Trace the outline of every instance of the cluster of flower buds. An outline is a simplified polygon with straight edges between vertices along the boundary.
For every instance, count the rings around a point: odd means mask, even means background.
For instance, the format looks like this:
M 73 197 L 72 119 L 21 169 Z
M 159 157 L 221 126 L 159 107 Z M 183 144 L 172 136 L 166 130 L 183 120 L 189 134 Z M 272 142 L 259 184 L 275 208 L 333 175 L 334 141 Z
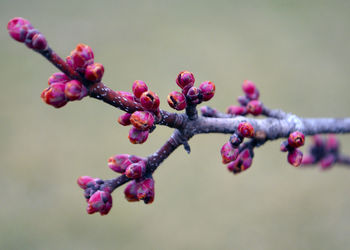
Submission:
M 302 150 L 297 149 L 305 144 L 305 137 L 303 133 L 298 131 L 295 131 L 289 135 L 288 140 L 282 142 L 280 148 L 281 152 L 288 152 L 288 154 L 287 159 L 290 164 L 296 167 L 300 166 L 302 162 L 303 156 Z
M 146 173 L 146 160 L 143 158 L 133 155 L 123 154 L 119 154 L 121 155 L 116 155 L 108 159 L 108 165 L 110 169 L 118 173 L 124 174 L 129 178 L 133 179 L 137 179 L 143 177 Z
M 53 75 L 49 77 L 48 82 L 49 87 L 43 90 L 41 94 L 41 98 L 42 98 L 44 102 L 56 108 L 59 108 L 65 105 L 69 101 L 81 100 L 83 97 L 87 96 L 88 92 L 86 88 L 82 83 L 77 80 L 71 80 L 68 76 L 63 73 L 58 72 L 53 74 Z
M 132 179 L 125 189 L 125 198 L 129 201 L 136 201 L 143 200 L 147 204 L 153 202 L 154 198 L 154 182 L 153 177 L 146 173 L 147 168 L 146 163 L 146 159 L 133 155 L 124 154 L 120 154 L 109 158 L 108 163 L 109 168 L 116 172 L 123 174 L 129 178 Z
M 242 86 L 242 88 L 245 94 L 245 96 L 240 96 L 238 97 L 238 101 L 240 105 L 232 105 L 228 107 L 226 113 L 233 115 L 242 115 L 251 114 L 255 116 L 257 116 L 261 114 L 263 110 L 263 106 L 261 102 L 257 99 L 259 99 L 259 91 L 256 87 L 255 83 L 251 81 L 247 80 L 245 80 Z
M 168 103 L 170 107 L 174 109 L 179 111 L 185 109 L 189 105 L 196 105 L 204 101 L 208 101 L 214 96 L 215 92 L 215 84 L 210 81 L 205 81 L 200 84 L 198 88 L 194 86 L 195 79 L 192 72 L 187 71 L 183 71 L 178 74 L 176 81 L 177 85 L 182 89 L 182 92 L 174 91 L 170 93 L 167 98 Z
M 126 187 L 124 191 L 125 197 L 129 202 L 133 202 L 143 200 L 145 204 L 149 204 L 153 202 L 155 193 L 154 190 L 154 181 L 151 175 L 150 177 L 140 178 L 141 179 L 132 180 Z
M 136 144 L 140 144 L 144 143 L 147 139 L 150 132 L 154 127 L 154 124 L 159 114 L 159 107 L 160 101 L 158 95 L 153 92 L 148 90 L 148 87 L 145 82 L 140 80 L 136 80 L 132 86 L 132 93 L 121 91 L 118 92 L 122 97 L 131 101 L 141 104 L 143 110 L 133 112 L 132 114 L 128 113 L 124 113 L 123 115 L 119 116 L 118 121 L 121 125 L 125 126 L 132 125 L 128 137 L 131 143 Z
M 330 168 L 338 161 L 339 155 L 339 149 L 340 145 L 338 140 L 335 135 L 331 134 L 324 139 L 319 135 L 313 136 L 312 140 L 312 144 L 309 149 L 309 155 L 307 155 L 303 158 L 302 163 L 303 165 L 320 164 L 322 171 Z
M 78 44 L 77 46 L 70 54 L 66 59 L 67 64 L 80 74 L 87 80 L 93 82 L 100 82 L 102 79 L 104 72 L 104 67 L 102 64 L 94 62 L 94 54 L 92 50 L 88 45 L 82 44 Z
M 106 215 L 112 207 L 112 197 L 110 193 L 111 191 L 108 185 L 102 180 L 98 178 L 93 178 L 89 176 L 80 176 L 77 181 L 78 185 L 84 190 L 84 196 L 88 204 L 86 209 L 89 214 L 94 214 L 92 213 L 98 212 L 102 215 Z
M 31 25 L 29 21 L 23 18 L 19 17 L 15 17 L 8 22 L 7 28 L 10 35 L 13 39 L 19 42 L 27 44 L 26 45 L 26 46 L 34 50 L 39 51 L 43 51 L 47 49 L 48 48 L 48 44 L 46 39 L 44 35 L 42 34 Z
M 245 137 L 250 138 L 254 136 L 254 128 L 250 123 L 246 122 L 241 122 L 238 127 L 236 132 L 230 137 L 230 141 L 224 144 L 221 149 L 222 163 L 227 164 L 227 169 L 235 174 L 239 173 L 249 168 L 252 164 L 253 152 L 252 148 L 245 145 L 241 145 Z

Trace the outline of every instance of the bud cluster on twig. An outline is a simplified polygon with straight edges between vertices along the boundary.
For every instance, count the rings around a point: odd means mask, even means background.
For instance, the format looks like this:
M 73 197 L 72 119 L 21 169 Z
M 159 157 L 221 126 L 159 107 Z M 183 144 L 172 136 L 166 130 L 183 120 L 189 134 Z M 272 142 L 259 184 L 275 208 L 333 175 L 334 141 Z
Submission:
M 119 91 L 114 91 L 101 82 L 104 72 L 104 65 L 94 62 L 94 53 L 88 45 L 78 44 L 65 60 L 60 57 L 50 48 L 44 35 L 32 26 L 29 21 L 17 16 L 9 21 L 7 28 L 10 36 L 15 40 L 24 44 L 29 48 L 42 55 L 57 68 L 62 72 L 55 73 L 49 77 L 48 86 L 40 95 L 44 102 L 56 108 L 64 107 L 69 101 L 80 100 L 87 96 L 100 100 L 125 112 L 119 116 L 118 121 L 123 126 L 131 125 L 128 136 L 131 143 L 136 144 L 142 144 L 147 140 L 150 133 L 154 131 L 157 125 L 167 126 L 174 129 L 172 136 L 154 153 L 145 158 L 127 154 L 118 154 L 108 159 L 108 167 L 119 175 L 113 179 L 107 180 L 85 176 L 78 177 L 77 183 L 83 189 L 89 215 L 98 212 L 102 215 L 108 214 L 112 206 L 112 192 L 121 185 L 128 183 L 124 190 L 125 198 L 131 202 L 143 200 L 147 204 L 153 203 L 155 195 L 154 180 L 152 175 L 161 163 L 182 144 L 187 152 L 191 150 L 188 141 L 197 134 L 210 133 L 221 133 L 230 135 L 229 139 L 221 148 L 222 163 L 227 165 L 227 169 L 235 174 L 240 173 L 251 167 L 255 149 L 267 142 L 281 138 L 287 138 L 280 146 L 280 151 L 287 152 L 287 161 L 294 166 L 320 164 L 322 169 L 328 169 L 336 163 L 350 166 L 350 158 L 340 153 L 338 138 L 330 134 L 326 139 L 322 139 L 318 134 L 329 134 L 350 133 L 350 118 L 303 118 L 278 110 L 269 109 L 259 100 L 260 93 L 254 82 L 248 80 L 244 81 L 242 87 L 244 95 L 238 97 L 238 105 L 230 105 L 224 113 L 207 106 L 200 107 L 202 115 L 198 115 L 197 106 L 203 102 L 211 100 L 215 93 L 215 84 L 210 81 L 203 81 L 198 87 L 194 86 L 195 80 L 193 73 L 188 71 L 181 71 L 176 78 L 175 82 L 182 90 L 170 92 L 167 98 L 168 105 L 177 111 L 186 110 L 182 113 L 172 113 L 159 108 L 160 100 L 157 94 L 149 89 L 148 85 L 144 81 L 138 80 L 134 81 L 131 87 L 131 92 Z M 304 157 L 302 152 L 299 148 L 305 144 L 305 136 L 313 136 L 313 142 L 309 150 L 309 154 Z M 256 119 L 261 115 L 266 117 L 263 119 Z

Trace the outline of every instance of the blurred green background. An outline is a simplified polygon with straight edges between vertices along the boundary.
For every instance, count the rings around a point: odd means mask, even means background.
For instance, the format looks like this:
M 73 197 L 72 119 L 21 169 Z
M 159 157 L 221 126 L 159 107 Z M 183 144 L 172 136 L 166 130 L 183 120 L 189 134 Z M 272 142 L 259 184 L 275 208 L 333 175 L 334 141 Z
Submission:
M 285 1 L 281 0 L 237 1 L 28 1 L 12 1 L 0 0 L 0 69 L 1 73 L 0 124 L 0 249 L 270 249 L 348 249 L 350 222 L 350 169 L 338 166 L 324 173 L 316 169 L 295 169 L 287 164 L 286 155 L 279 152 L 279 141 L 273 142 L 257 150 L 252 168 L 239 176 L 230 175 L 221 162 L 219 150 L 228 139 L 228 135 L 200 135 L 191 139 L 192 153 L 188 155 L 180 148 L 164 162 L 155 174 L 156 198 L 154 204 L 129 203 L 124 200 L 122 188 L 113 193 L 114 207 L 108 216 L 87 215 L 82 192 L 76 184 L 77 177 L 84 174 L 108 179 L 116 176 L 107 168 L 107 159 L 114 154 L 129 153 L 145 156 L 155 151 L 173 133 L 170 129 L 159 127 L 144 145 L 131 145 L 127 138 L 128 129 L 118 125 L 116 121 L 121 112 L 94 99 L 86 98 L 57 110 L 43 103 L 39 95 L 47 85 L 47 78 L 57 70 L 41 57 L 9 38 L 6 29 L 8 20 L 16 16 L 25 17 L 46 36 L 51 46 L 64 58 L 80 41 L 89 45 L 94 49 L 96 61 L 105 64 L 104 80 L 112 89 L 129 91 L 134 80 L 143 79 L 161 97 L 161 108 L 168 109 L 166 97 L 169 92 L 177 89 L 174 79 L 179 71 L 186 69 L 194 72 L 197 82 L 213 80 L 217 88 L 216 96 L 209 104 L 221 110 L 236 102 L 236 97 L 241 94 L 241 84 L 245 78 L 255 81 L 260 89 L 263 102 L 271 108 L 278 108 L 304 116 L 349 116 L 350 1 Z M 341 136 L 344 151 L 350 153 L 350 136 Z

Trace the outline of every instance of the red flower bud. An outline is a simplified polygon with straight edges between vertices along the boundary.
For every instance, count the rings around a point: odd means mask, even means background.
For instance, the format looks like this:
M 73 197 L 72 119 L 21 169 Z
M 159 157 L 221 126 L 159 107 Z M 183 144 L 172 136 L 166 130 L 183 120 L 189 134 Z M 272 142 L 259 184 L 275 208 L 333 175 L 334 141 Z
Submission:
M 26 38 L 28 31 L 29 30 L 33 29 L 33 27 L 28 20 L 25 19 L 20 17 L 15 17 L 8 22 L 7 29 L 9 33 L 10 36 L 14 39 L 19 42 L 24 42 Z
M 116 155 L 108 159 L 108 167 L 114 171 L 120 173 L 124 173 L 127 167 L 133 163 L 130 159 L 128 154 L 119 154 L 121 155 Z
M 159 98 L 154 92 L 150 91 L 147 91 L 143 93 L 140 98 L 140 102 L 143 108 L 150 111 L 155 111 L 158 109 L 160 102 Z
M 87 80 L 94 82 L 100 82 L 103 76 L 104 72 L 104 67 L 102 64 L 98 63 L 93 63 L 91 64 L 86 66 L 85 71 L 85 75 L 84 75 Z
M 260 95 L 259 91 L 257 88 L 253 94 L 246 94 L 246 97 L 250 100 L 258 100 Z
M 125 198 L 130 202 L 140 201 L 139 200 L 139 198 L 137 196 L 137 192 L 139 188 L 139 183 L 138 183 L 134 180 L 132 180 L 127 186 L 124 191 Z
M 145 204 L 149 204 L 153 202 L 154 198 L 154 181 L 152 177 L 151 178 L 147 178 L 139 182 L 139 187 L 137 193 L 137 197 L 141 200 L 143 200 Z
M 302 151 L 300 151 L 300 150 L 296 148 L 288 152 L 288 157 L 287 155 L 288 162 L 292 165 L 296 167 L 300 166 L 302 161 L 303 155 Z
M 93 178 L 89 176 L 81 176 L 77 179 L 77 183 L 82 189 L 86 189 L 88 184 L 91 183 L 95 182 L 94 181 L 94 178 Z
M 215 93 L 215 84 L 213 82 L 209 81 L 205 81 L 200 84 L 199 89 L 200 89 L 203 96 L 203 100 L 206 101 L 210 100 L 214 95 Z
M 305 141 L 305 137 L 304 134 L 298 131 L 294 131 L 296 132 L 291 133 L 288 138 L 288 143 L 291 147 L 296 148 L 297 148 L 304 145 Z
M 56 108 L 59 108 L 65 105 L 68 101 L 64 93 L 65 85 L 66 84 L 59 82 L 52 84 L 42 92 L 41 97 L 43 100 L 43 101 L 52 106 Z
M 137 179 L 141 177 L 145 174 L 146 170 L 146 166 L 145 161 L 140 161 L 135 163 L 134 163 L 128 166 L 125 172 L 125 175 L 129 178 L 133 179 Z
M 46 39 L 45 36 L 40 33 L 36 34 L 35 34 L 32 39 L 32 43 L 31 44 L 33 49 L 38 51 L 42 51 L 47 49 L 48 48 L 48 44 Z
M 188 91 L 186 95 L 186 96 L 192 105 L 193 104 L 198 104 L 200 103 L 202 99 L 201 90 L 195 87 L 191 87 Z
M 49 77 L 48 81 L 48 85 L 52 85 L 51 84 L 59 82 L 64 83 L 68 82 L 71 79 L 68 76 L 61 72 L 57 72 L 55 73 Z
M 74 69 L 82 73 L 86 72 L 85 71 L 85 67 L 93 63 L 94 61 L 94 55 L 92 50 L 88 45 L 82 44 L 78 44 L 77 47 L 69 54 L 71 55 L 66 58 L 67 63 Z
M 90 214 L 97 212 L 98 212 L 102 215 L 107 215 L 110 210 L 112 206 L 112 198 L 109 192 L 102 191 L 98 190 L 92 195 L 88 201 L 88 203 L 87 212 Z
M 121 115 L 120 115 L 118 119 L 118 123 L 119 123 L 124 126 L 127 126 L 131 124 L 130 120 L 131 114 L 129 113 L 125 113 Z
M 243 91 L 247 94 L 253 94 L 255 92 L 256 88 L 255 82 L 254 84 L 253 82 L 248 80 L 244 80 L 242 87 Z
M 72 80 L 68 82 L 67 82 L 65 86 L 65 94 L 68 100 L 69 99 L 70 101 L 79 100 L 80 100 L 87 95 L 87 90 L 85 86 L 80 82 L 77 80 Z
M 240 124 L 239 122 L 238 128 L 238 130 L 237 128 L 239 134 L 244 137 L 253 137 L 254 135 L 254 129 L 252 125 L 248 122 L 241 122 Z
M 228 107 L 226 111 L 227 114 L 236 115 L 245 115 L 247 113 L 247 109 L 245 107 L 241 106 L 236 106 L 232 105 Z
M 187 105 L 185 95 L 181 93 L 176 91 L 173 91 L 168 95 L 167 100 L 170 107 L 174 108 L 174 109 L 179 111 L 185 109 Z
M 154 117 L 152 113 L 147 111 L 136 111 L 131 115 L 130 120 L 131 124 L 132 123 L 134 127 L 140 130 L 147 130 L 151 128 L 153 126 L 154 122 Z
M 148 88 L 145 82 L 140 80 L 136 80 L 136 82 L 135 80 L 132 86 L 132 91 L 134 95 L 136 98 L 140 98 L 142 94 L 148 90 Z
M 243 171 L 247 169 L 251 166 L 252 162 L 252 157 L 249 149 L 244 149 L 240 154 L 239 156 L 242 162 L 241 169 L 241 171 Z
M 147 140 L 149 132 L 148 130 L 142 131 L 144 130 L 140 130 L 134 127 L 133 127 L 129 130 L 129 134 L 128 137 L 131 143 L 136 144 L 141 144 L 145 142 Z
M 262 108 L 262 103 L 260 101 L 256 100 L 254 100 L 250 101 L 247 105 L 247 109 L 248 113 L 249 113 L 256 116 L 261 114 L 263 109 Z
M 236 148 L 234 148 L 232 147 L 230 142 L 226 142 L 222 147 L 220 152 L 222 157 L 222 161 L 225 165 L 226 164 L 235 160 L 237 157 L 239 153 L 239 150 Z
M 176 82 L 179 87 L 183 89 L 184 88 L 187 86 L 191 86 L 192 87 L 194 85 L 195 79 L 192 73 L 188 71 L 183 71 L 179 73 L 176 79 Z

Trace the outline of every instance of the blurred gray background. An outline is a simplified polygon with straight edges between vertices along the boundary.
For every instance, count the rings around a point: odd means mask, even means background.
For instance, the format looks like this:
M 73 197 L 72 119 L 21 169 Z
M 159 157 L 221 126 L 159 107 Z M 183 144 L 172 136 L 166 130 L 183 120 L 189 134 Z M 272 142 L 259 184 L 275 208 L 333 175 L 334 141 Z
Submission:
M 85 175 L 110 179 L 116 175 L 107 168 L 107 159 L 114 154 L 129 153 L 145 156 L 159 148 L 173 131 L 159 126 L 144 145 L 131 145 L 127 138 L 128 129 L 118 125 L 116 119 L 122 112 L 93 99 L 86 98 L 57 110 L 43 103 L 39 95 L 47 85 L 47 78 L 57 70 L 40 56 L 9 38 L 6 29 L 8 20 L 18 15 L 26 18 L 46 36 L 51 46 L 64 58 L 80 41 L 89 45 L 94 49 L 96 61 L 105 64 L 104 82 L 116 90 L 130 91 L 132 82 L 137 79 L 144 80 L 161 97 L 161 108 L 170 110 L 166 102 L 167 93 L 178 89 L 174 80 L 178 72 L 185 69 L 194 72 L 197 83 L 211 79 L 216 85 L 216 95 L 209 104 L 221 110 L 236 102 L 236 97 L 241 94 L 241 84 L 245 78 L 255 81 L 260 89 L 262 101 L 271 108 L 280 108 L 306 117 L 349 116 L 350 1 L 284 1 L 270 0 L 248 1 L 113 1 L 12 1 L 0 0 L 0 70 L 1 76 L 0 127 L 0 249 L 270 249 L 348 249 L 350 222 L 350 169 L 338 166 L 324 173 L 316 169 L 297 169 L 287 164 L 286 155 L 279 152 L 279 141 L 272 142 L 257 150 L 252 168 L 237 176 L 231 175 L 221 163 L 219 149 L 228 140 L 228 135 L 200 135 L 191 139 L 192 153 L 188 155 L 180 148 L 164 162 L 154 176 L 156 183 L 156 196 L 154 204 L 128 203 L 123 196 L 123 188 L 113 193 L 114 207 L 108 216 L 87 215 L 82 192 L 76 184 L 77 176 Z M 341 137 L 344 152 L 350 153 L 350 137 L 346 135 Z

